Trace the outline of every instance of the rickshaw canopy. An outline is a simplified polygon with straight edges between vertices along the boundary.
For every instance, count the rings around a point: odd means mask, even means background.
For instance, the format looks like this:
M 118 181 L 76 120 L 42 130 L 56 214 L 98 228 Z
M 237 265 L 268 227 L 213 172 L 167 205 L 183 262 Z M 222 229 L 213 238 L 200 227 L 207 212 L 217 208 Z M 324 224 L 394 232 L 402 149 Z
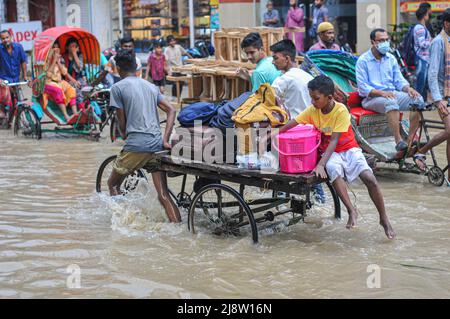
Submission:
M 60 26 L 58 27 L 50 28 L 41 33 L 35 41 L 33 52 L 33 64 L 36 66 L 45 64 L 49 52 L 56 40 L 58 40 L 61 50 L 61 54 L 65 54 L 65 46 L 69 38 L 75 38 L 79 44 L 81 53 L 83 54 L 84 64 L 100 65 L 100 46 L 96 37 L 85 29 L 67 26 Z

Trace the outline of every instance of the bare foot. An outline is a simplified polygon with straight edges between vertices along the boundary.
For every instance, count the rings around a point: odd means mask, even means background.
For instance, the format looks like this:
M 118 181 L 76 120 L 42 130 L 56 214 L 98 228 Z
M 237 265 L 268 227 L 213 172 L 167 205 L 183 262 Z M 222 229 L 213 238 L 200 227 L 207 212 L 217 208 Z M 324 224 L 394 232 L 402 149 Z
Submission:
M 357 221 L 358 215 L 356 211 L 352 211 L 354 212 L 349 212 L 349 217 L 348 222 L 346 226 L 347 229 L 357 228 Z
M 393 229 L 389 221 L 390 220 L 380 220 L 380 225 L 384 228 L 386 236 L 391 240 L 395 239 L 396 235 L 396 234 Z

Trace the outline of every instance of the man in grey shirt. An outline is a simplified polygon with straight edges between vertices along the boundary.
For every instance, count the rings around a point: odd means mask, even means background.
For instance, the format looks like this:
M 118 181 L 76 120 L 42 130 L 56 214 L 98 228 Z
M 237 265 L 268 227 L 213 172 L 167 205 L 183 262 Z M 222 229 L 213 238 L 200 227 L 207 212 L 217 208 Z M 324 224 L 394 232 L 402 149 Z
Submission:
M 442 32 L 432 41 L 430 52 L 430 61 L 428 75 L 428 84 L 430 89 L 433 102 L 437 107 L 441 118 L 446 129 L 437 134 L 424 146 L 414 155 L 414 160 L 417 166 L 423 170 L 426 170 L 425 159 L 425 155 L 429 150 L 447 140 L 447 160 L 450 165 L 450 112 L 447 99 L 450 98 L 450 22 L 450 9 L 448 9 L 442 14 L 443 28 Z M 450 169 L 447 176 L 450 181 Z
M 274 9 L 273 3 L 272 1 L 268 1 L 266 6 L 267 10 L 268 11 L 264 13 L 263 18 L 263 25 L 269 27 L 279 27 L 281 26 L 280 21 L 279 14 L 278 10 Z
M 136 171 L 149 164 L 157 164 L 157 152 L 171 148 L 169 140 L 173 127 L 176 113 L 171 104 L 165 101 L 156 86 L 136 76 L 136 70 L 137 66 L 135 58 L 131 53 L 125 51 L 119 53 L 115 58 L 118 71 L 122 80 L 111 87 L 110 106 L 116 108 L 120 133 L 125 142 L 125 146 L 114 163 L 113 168 L 108 184 L 111 196 L 121 195 L 120 188 L 126 177 Z M 152 176 L 159 200 L 165 209 L 167 216 L 171 222 L 181 222 L 181 217 L 178 209 L 170 197 L 167 185 L 167 179 L 164 172 L 153 172 Z M 167 113 L 167 123 L 164 135 L 162 137 L 159 121 L 157 106 Z

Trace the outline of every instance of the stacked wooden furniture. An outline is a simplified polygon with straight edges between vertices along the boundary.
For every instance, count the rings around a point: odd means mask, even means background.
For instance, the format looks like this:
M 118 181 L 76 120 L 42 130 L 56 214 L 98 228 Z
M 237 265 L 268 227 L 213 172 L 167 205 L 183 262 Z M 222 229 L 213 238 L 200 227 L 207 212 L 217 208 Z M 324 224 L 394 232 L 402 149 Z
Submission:
M 180 95 L 177 96 L 179 105 L 190 103 L 198 101 L 216 102 L 224 100 L 230 100 L 251 89 L 250 82 L 242 79 L 236 75 L 237 68 L 246 68 L 250 70 L 254 69 L 254 65 L 250 63 L 222 61 L 205 59 L 190 59 L 187 65 L 180 67 L 174 68 L 174 71 L 188 75 L 184 77 L 167 77 L 171 81 L 177 81 L 177 87 L 180 80 L 188 82 L 188 98 L 181 100 Z
M 267 56 L 271 55 L 270 48 L 272 45 L 282 40 L 286 31 L 284 28 L 274 28 L 260 27 L 258 28 L 231 28 L 223 29 L 214 33 L 215 58 L 203 59 L 189 59 L 187 64 L 181 67 L 172 68 L 174 72 L 179 72 L 187 76 L 177 77 L 168 76 L 167 79 L 177 84 L 177 101 L 179 106 L 199 101 L 218 102 L 225 99 L 230 100 L 251 89 L 251 83 L 235 75 L 238 68 L 245 68 L 251 71 L 255 68 L 254 64 L 248 62 L 245 52 L 241 48 L 241 43 L 245 36 L 252 32 L 258 32 L 261 36 L 263 40 L 263 46 Z M 188 99 L 181 99 L 179 85 L 181 81 L 188 83 Z M 289 29 L 289 31 L 304 32 L 304 28 L 296 28 L 295 30 Z M 298 60 L 301 64 L 302 58 L 298 57 Z
M 260 27 L 258 28 L 228 28 L 214 33 L 214 38 L 215 56 L 217 60 L 233 61 L 242 62 L 246 62 L 247 60 L 245 53 L 241 48 L 240 44 L 247 34 L 254 32 L 258 32 L 262 37 L 264 50 L 268 56 L 270 53 L 270 46 L 282 40 L 285 33 L 284 28 L 274 28 Z

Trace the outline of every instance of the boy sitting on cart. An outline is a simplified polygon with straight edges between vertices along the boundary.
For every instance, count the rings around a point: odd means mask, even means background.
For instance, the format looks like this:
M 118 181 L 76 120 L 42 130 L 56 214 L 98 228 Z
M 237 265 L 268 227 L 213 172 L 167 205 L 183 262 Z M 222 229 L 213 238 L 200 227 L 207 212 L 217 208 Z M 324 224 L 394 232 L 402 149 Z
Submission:
M 119 129 L 125 144 L 123 149 L 115 161 L 111 175 L 108 181 L 108 185 L 111 196 L 120 195 L 120 186 L 127 176 L 137 170 L 158 160 L 155 153 L 166 149 L 170 149 L 169 138 L 173 128 L 176 113 L 170 103 L 166 102 L 156 86 L 141 78 L 136 76 L 137 66 L 135 56 L 127 51 L 121 51 L 115 58 L 118 72 L 123 80 L 112 86 L 110 94 L 110 106 L 116 108 L 119 124 Z M 167 179 L 164 172 L 153 172 L 152 177 L 159 200 L 165 209 L 167 216 L 171 222 L 181 222 L 181 217 L 178 209 L 170 197 L 167 185 Z M 167 113 L 167 123 L 164 135 L 162 138 L 157 106 Z
M 380 223 L 389 239 L 394 239 L 396 235 L 389 221 L 385 208 L 383 196 L 377 181 L 362 152 L 355 138 L 350 119 L 350 115 L 345 105 L 334 101 L 333 96 L 335 88 L 334 83 L 329 77 L 321 75 L 309 82 L 308 86 L 313 104 L 298 116 L 279 129 L 277 133 L 272 133 L 272 138 L 278 134 L 289 130 L 300 124 L 312 124 L 322 132 L 322 143 L 320 147 L 321 159 L 314 171 L 317 176 L 324 179 L 329 178 L 339 197 L 346 207 L 349 215 L 347 229 L 356 228 L 358 214 L 356 209 L 351 203 L 344 178 L 351 183 L 359 177 L 367 187 L 369 194 L 377 209 L 380 216 Z

